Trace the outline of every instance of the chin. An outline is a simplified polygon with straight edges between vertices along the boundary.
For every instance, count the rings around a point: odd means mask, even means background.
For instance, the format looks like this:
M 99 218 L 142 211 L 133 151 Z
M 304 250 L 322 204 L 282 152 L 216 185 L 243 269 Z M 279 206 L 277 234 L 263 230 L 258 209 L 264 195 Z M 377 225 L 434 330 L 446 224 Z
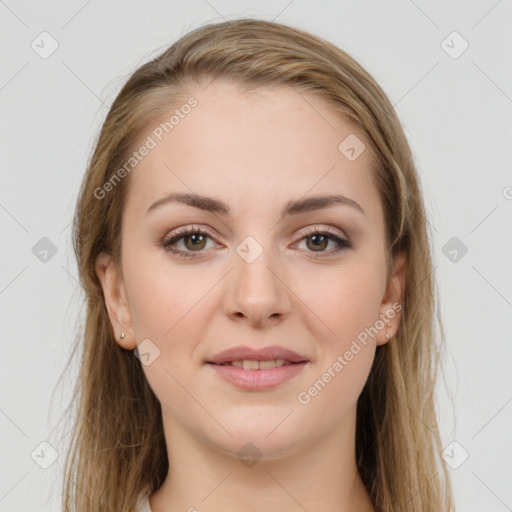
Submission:
M 258 461 L 270 461 L 282 459 L 292 455 L 300 449 L 294 438 L 287 437 L 287 439 L 276 438 L 261 436 L 253 436 L 249 434 L 237 436 L 227 441 L 226 439 L 222 445 L 216 445 L 217 449 L 230 457 L 239 459 L 241 463 L 245 464 L 248 468 Z
M 240 458 L 245 456 L 261 458 L 263 460 L 271 460 L 291 455 L 297 451 L 299 446 L 305 444 L 305 438 L 309 433 L 308 419 L 303 417 L 304 425 L 298 425 L 294 422 L 299 418 L 293 418 L 292 408 L 274 408 L 266 414 L 263 410 L 256 413 L 253 408 L 252 413 L 244 417 L 218 419 L 230 433 L 232 438 L 223 429 L 216 429 L 216 435 L 212 437 L 212 429 L 204 433 L 209 436 L 209 444 L 214 445 L 221 451 L 231 456 Z

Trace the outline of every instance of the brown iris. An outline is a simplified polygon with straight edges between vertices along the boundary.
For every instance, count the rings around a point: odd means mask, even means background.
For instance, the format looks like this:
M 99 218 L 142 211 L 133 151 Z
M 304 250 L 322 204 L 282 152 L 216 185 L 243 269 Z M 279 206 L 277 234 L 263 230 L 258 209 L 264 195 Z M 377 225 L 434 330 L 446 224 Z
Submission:
M 206 237 L 200 234 L 191 234 L 184 237 L 184 241 L 186 248 L 193 251 L 195 250 L 199 250 L 203 249 L 206 241 Z M 188 242 L 189 240 L 193 240 L 193 244 L 189 244 Z
M 319 248 L 324 250 L 327 246 L 329 239 L 329 238 L 323 235 L 320 235 L 316 234 L 318 235 L 313 235 L 309 237 L 308 238 L 308 243 L 307 241 L 308 248 L 313 248 L 314 246 L 315 250 Z M 312 239 L 319 240 L 320 238 L 320 243 L 315 242 L 314 241 L 312 246 L 310 246 L 309 241 L 310 240 L 314 240 Z

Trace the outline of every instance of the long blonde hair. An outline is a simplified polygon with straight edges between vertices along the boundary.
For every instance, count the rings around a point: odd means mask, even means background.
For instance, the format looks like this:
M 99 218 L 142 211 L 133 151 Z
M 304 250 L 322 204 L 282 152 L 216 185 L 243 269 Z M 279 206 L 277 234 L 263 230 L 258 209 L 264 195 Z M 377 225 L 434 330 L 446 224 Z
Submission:
M 444 335 L 436 300 L 429 233 L 419 180 L 406 137 L 391 103 L 374 79 L 348 54 L 327 41 L 290 26 L 267 21 L 240 19 L 206 25 L 188 33 L 156 58 L 137 69 L 118 94 L 102 126 L 80 190 L 73 225 L 73 245 L 86 301 L 85 327 L 74 345 L 73 354 L 80 354 L 80 372 L 69 408 L 76 422 L 65 465 L 63 512 L 133 511 L 142 498 L 155 492 L 166 479 L 168 464 L 160 405 L 148 383 L 137 358 L 115 341 L 95 268 L 96 257 L 103 251 L 111 254 L 116 264 L 120 263 L 121 217 L 130 179 L 128 175 L 101 199 L 95 194 L 123 165 L 148 123 L 187 97 L 187 88 L 204 80 L 227 79 L 244 87 L 291 86 L 299 92 L 319 95 L 345 120 L 362 130 L 374 154 L 370 175 L 379 191 L 385 215 L 389 275 L 393 257 L 403 250 L 407 257 L 406 282 L 401 321 L 396 338 L 378 348 L 368 380 L 358 400 L 356 450 L 358 468 L 377 511 L 437 512 L 453 510 L 450 481 L 443 459 L 435 409 L 434 390 Z

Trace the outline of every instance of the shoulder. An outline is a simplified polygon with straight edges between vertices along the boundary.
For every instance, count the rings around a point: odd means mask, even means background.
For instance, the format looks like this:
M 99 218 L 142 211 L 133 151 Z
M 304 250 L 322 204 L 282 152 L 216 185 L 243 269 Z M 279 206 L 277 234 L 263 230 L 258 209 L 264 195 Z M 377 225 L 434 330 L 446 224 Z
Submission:
M 152 512 L 150 506 L 150 505 L 148 497 L 144 497 L 140 502 L 138 507 L 136 510 L 136 512 Z

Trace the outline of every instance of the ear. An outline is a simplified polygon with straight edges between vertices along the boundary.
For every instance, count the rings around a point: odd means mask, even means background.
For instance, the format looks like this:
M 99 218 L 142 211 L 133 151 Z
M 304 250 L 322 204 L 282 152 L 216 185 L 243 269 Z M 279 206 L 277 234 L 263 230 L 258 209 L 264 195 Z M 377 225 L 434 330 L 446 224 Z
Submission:
M 405 252 L 402 252 L 394 257 L 391 274 L 389 277 L 384 296 L 380 308 L 380 319 L 385 322 L 384 328 L 379 329 L 376 339 L 376 345 L 384 345 L 395 337 L 398 331 L 402 314 L 404 294 L 405 290 L 405 281 L 407 261 Z M 390 339 L 386 338 L 387 333 Z
M 126 291 L 121 271 L 114 263 L 110 254 L 102 252 L 97 256 L 95 264 L 95 270 L 102 287 L 106 307 L 116 342 L 123 348 L 129 350 L 134 350 L 137 346 L 134 334 L 131 315 L 127 299 Z M 124 333 L 124 339 L 121 339 L 121 333 Z

